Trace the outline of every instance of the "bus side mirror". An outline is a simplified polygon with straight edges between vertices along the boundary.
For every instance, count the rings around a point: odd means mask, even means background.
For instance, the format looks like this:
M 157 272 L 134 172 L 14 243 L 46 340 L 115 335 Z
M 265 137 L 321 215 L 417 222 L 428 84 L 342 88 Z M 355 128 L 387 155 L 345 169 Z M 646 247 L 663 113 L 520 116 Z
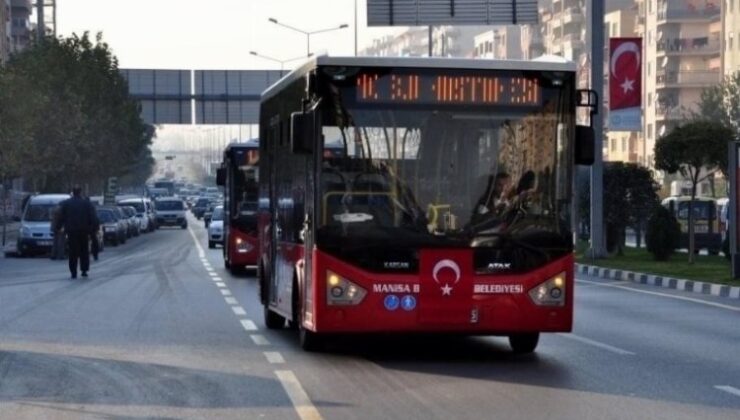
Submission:
M 304 113 L 296 112 L 291 114 L 291 129 L 290 133 L 291 143 L 291 152 L 294 154 L 309 154 L 313 153 L 314 133 L 315 128 L 314 125 L 314 113 L 312 112 Z
M 595 135 L 593 127 L 587 126 L 576 126 L 575 153 L 575 163 L 578 165 L 584 165 L 588 166 L 593 165 L 595 158 Z
M 218 168 L 216 172 L 216 184 L 219 186 L 225 186 L 226 176 L 226 172 L 224 168 Z

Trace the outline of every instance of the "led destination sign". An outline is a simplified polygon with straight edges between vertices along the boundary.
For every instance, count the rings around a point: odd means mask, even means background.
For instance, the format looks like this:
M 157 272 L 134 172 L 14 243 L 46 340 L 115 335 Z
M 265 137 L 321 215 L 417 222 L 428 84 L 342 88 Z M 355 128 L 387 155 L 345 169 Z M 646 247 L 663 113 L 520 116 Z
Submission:
M 358 75 L 356 81 L 356 102 L 363 104 L 385 104 L 389 103 L 404 104 L 475 105 L 510 106 L 520 106 L 525 107 L 540 106 L 542 101 L 542 90 L 535 78 L 501 75 L 489 75 L 481 76 L 438 73 L 428 74 L 402 73 L 404 74 L 363 72 Z

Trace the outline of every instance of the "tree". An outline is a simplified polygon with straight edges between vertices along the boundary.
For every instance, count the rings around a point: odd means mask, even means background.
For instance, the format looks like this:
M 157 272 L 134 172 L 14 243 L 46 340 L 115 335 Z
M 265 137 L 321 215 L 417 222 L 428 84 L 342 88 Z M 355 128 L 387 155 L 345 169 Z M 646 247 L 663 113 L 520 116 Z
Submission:
M 604 219 L 607 229 L 607 247 L 609 251 L 622 255 L 626 236 L 626 227 L 632 227 L 640 237 L 642 228 L 648 218 L 652 213 L 654 207 L 658 205 L 658 199 L 657 192 L 659 188 L 650 170 L 634 163 L 610 162 L 605 165 L 603 178 L 604 186 Z M 578 206 L 581 217 L 588 218 L 590 210 L 590 196 L 589 185 L 583 181 L 579 188 Z
M 646 237 L 646 241 L 647 249 L 653 256 L 655 260 L 664 261 L 668 259 L 679 245 L 681 232 L 679 223 L 671 212 L 663 207 L 658 206 L 653 209 L 653 213 L 650 217 Z
M 728 76 L 719 84 L 706 89 L 702 92 L 697 111 L 693 115 L 694 119 L 699 120 L 706 120 L 721 123 L 726 126 L 732 128 L 736 135 L 740 134 L 740 71 Z
M 727 142 L 734 138 L 733 130 L 721 122 L 702 120 L 697 120 L 678 127 L 665 136 L 658 139 L 655 146 L 655 168 L 671 173 L 679 172 L 680 174 L 691 181 L 691 200 L 689 204 L 689 263 L 694 263 L 694 252 L 695 248 L 693 203 L 696 196 L 697 187 L 703 169 L 707 171 L 720 170 L 727 167 Z
M 30 179 L 36 191 L 60 191 L 68 188 L 73 184 L 102 185 L 102 180 L 110 176 L 125 176 L 131 171 L 147 170 L 139 165 L 138 159 L 146 158 L 154 131 L 140 119 L 138 103 L 129 98 L 127 84 L 119 72 L 117 61 L 99 33 L 93 42 L 87 33 L 66 38 L 47 37 L 35 43 L 29 48 L 13 56 L 6 67 L 0 69 L 0 145 L 9 157 L 6 171 Z

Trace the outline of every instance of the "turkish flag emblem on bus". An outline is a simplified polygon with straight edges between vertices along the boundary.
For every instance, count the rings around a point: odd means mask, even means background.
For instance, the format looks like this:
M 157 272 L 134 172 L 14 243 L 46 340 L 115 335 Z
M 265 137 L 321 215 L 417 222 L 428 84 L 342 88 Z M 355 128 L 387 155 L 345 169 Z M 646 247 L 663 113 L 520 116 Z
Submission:
M 610 120 L 609 129 L 620 131 L 636 131 L 641 129 L 642 57 L 642 38 L 611 38 L 610 43 L 609 68 L 609 102 Z

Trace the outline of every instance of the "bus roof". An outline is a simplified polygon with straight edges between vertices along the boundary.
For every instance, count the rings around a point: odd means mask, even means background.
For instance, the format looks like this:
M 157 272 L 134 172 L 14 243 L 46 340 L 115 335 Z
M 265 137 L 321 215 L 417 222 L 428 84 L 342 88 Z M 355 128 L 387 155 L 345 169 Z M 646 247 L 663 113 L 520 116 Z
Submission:
M 559 56 L 544 56 L 534 60 L 513 60 L 479 59 L 434 57 L 333 57 L 326 55 L 320 55 L 312 57 L 264 91 L 260 97 L 263 101 L 272 97 L 285 86 L 304 75 L 312 69 L 321 66 L 348 66 L 371 67 L 422 68 L 456 69 L 469 70 L 520 70 L 576 72 L 576 64 Z
M 235 143 L 231 143 L 225 147 L 225 152 L 228 152 L 234 149 L 250 149 L 259 148 L 259 140 L 255 138 L 256 139 L 251 139 L 246 142 Z

